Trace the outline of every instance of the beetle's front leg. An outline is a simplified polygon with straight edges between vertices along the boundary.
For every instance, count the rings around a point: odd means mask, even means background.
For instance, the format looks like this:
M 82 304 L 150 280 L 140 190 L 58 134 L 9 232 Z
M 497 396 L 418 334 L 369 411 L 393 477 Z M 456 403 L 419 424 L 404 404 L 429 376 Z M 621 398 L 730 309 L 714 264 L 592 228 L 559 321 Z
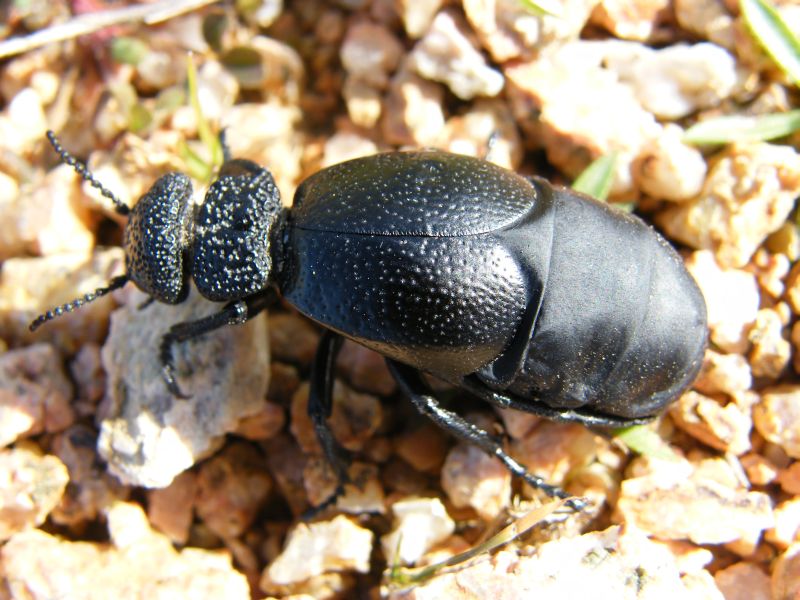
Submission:
M 173 345 L 187 341 L 228 325 L 242 324 L 254 317 L 274 302 L 277 298 L 277 294 L 271 287 L 260 294 L 241 300 L 228 303 L 221 311 L 200 319 L 178 323 L 172 326 L 166 334 L 162 337 L 159 355 L 162 368 L 162 376 L 170 392 L 176 397 L 184 399 L 190 397 L 183 393 L 176 381 L 174 367 Z
M 311 518 L 332 505 L 344 494 L 344 486 L 350 482 L 348 472 L 351 459 L 349 452 L 338 443 L 326 422 L 332 411 L 333 386 L 335 379 L 335 363 L 343 341 L 342 337 L 328 329 L 322 334 L 311 371 L 308 404 L 308 414 L 313 424 L 317 438 L 322 448 L 325 457 L 333 469 L 337 479 L 337 486 L 332 495 L 320 504 L 305 513 L 304 518 Z
M 549 496 L 569 499 L 570 495 L 563 490 L 547 483 L 541 478 L 528 472 L 526 468 L 509 455 L 498 441 L 486 431 L 470 423 L 455 413 L 444 409 L 434 397 L 427 393 L 426 387 L 418 370 L 387 358 L 388 368 L 403 392 L 421 413 L 429 417 L 438 425 L 458 438 L 476 445 L 489 455 L 497 457 L 512 474 L 517 476 L 536 489 L 541 490 Z M 579 499 L 573 498 L 566 504 L 575 510 L 581 510 L 585 504 Z

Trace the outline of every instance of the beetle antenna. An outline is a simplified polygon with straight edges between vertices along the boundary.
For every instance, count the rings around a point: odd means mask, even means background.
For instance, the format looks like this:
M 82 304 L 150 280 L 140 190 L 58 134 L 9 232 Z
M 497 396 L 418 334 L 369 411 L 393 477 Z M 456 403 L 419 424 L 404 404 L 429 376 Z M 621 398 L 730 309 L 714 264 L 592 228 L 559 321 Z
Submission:
M 33 332 L 43 324 L 65 314 L 73 311 L 111 292 L 124 286 L 128 279 L 128 275 L 122 275 L 112 279 L 107 286 L 97 289 L 93 292 L 87 293 L 82 297 L 54 308 L 38 316 L 29 326 L 29 330 Z
M 48 130 L 46 135 L 52 147 L 59 156 L 60 160 L 71 167 L 86 181 L 93 187 L 99 191 L 102 195 L 111 200 L 117 213 L 124 216 L 128 215 L 130 211 L 130 207 L 123 203 L 112 191 L 107 188 L 91 174 L 87 167 L 70 154 L 61 144 L 56 135 L 52 130 Z

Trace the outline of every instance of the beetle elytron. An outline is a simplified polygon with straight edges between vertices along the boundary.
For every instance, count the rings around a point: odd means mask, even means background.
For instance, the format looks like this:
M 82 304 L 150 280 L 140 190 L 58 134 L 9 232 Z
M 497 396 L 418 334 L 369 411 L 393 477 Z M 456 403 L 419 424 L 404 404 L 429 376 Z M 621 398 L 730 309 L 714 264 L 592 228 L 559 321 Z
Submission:
M 283 208 L 271 173 L 249 160 L 227 159 L 196 213 L 191 206 L 191 182 L 181 173 L 166 174 L 129 210 L 62 148 L 52 132 L 47 134 L 58 155 L 113 201 L 119 213 L 130 215 L 125 231 L 126 275 L 113 280 L 108 286 L 38 317 L 31 329 L 131 281 L 155 300 L 176 305 L 187 297 L 190 277 L 204 297 L 227 304 L 213 316 L 173 326 L 164 336 L 160 349 L 165 381 L 172 393 L 182 395 L 173 373 L 172 346 L 222 326 L 246 321 L 281 297 L 325 328 L 312 371 L 309 411 L 324 450 L 339 478 L 339 487 L 327 506 L 340 494 L 347 479 L 348 457 L 328 430 L 335 358 L 344 336 L 383 354 L 401 389 L 420 410 L 449 431 L 500 458 L 512 472 L 551 495 L 564 496 L 511 458 L 493 437 L 440 406 L 419 377 L 425 371 L 497 406 L 514 408 L 553 419 L 609 427 L 637 424 L 653 417 L 689 386 L 699 370 L 706 342 L 706 308 L 701 293 L 675 251 L 654 230 L 638 219 L 575 192 L 555 188 L 540 178 L 527 179 L 482 160 L 435 151 L 393 152 L 344 162 L 316 173 L 298 187 L 292 209 Z

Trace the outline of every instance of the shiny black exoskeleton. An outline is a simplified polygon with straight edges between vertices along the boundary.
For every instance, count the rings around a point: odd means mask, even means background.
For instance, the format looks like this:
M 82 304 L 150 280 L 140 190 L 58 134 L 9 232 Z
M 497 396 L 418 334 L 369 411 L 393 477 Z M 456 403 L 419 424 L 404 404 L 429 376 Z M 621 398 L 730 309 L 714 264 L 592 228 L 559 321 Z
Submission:
M 32 328 L 130 280 L 156 300 L 175 304 L 186 298 L 190 278 L 206 298 L 229 303 L 217 314 L 198 321 L 176 325 L 165 334 L 161 352 L 166 383 L 175 394 L 181 394 L 172 371 L 172 345 L 219 327 L 248 320 L 280 296 L 325 328 L 313 370 L 309 407 L 320 441 L 342 484 L 347 480 L 347 457 L 327 429 L 335 359 L 343 335 L 384 355 L 402 390 L 424 413 L 449 430 L 501 459 L 511 471 L 552 495 L 563 496 L 509 457 L 495 438 L 441 407 L 425 386 L 419 373 L 430 373 L 492 403 L 556 419 L 600 426 L 626 426 L 653 418 L 688 387 L 699 370 L 706 342 L 706 306 L 699 290 L 670 244 L 640 220 L 573 191 L 555 188 L 540 178 L 527 179 L 482 160 L 435 151 L 388 153 L 349 161 L 320 171 L 299 185 L 291 210 L 283 209 L 271 173 L 248 160 L 227 160 L 196 214 L 190 209 L 191 184 L 183 174 L 164 175 L 131 211 L 125 234 L 127 274 L 94 294 L 39 317 Z M 112 196 L 49 136 L 60 156 L 106 195 Z M 114 199 L 121 213 L 129 209 Z

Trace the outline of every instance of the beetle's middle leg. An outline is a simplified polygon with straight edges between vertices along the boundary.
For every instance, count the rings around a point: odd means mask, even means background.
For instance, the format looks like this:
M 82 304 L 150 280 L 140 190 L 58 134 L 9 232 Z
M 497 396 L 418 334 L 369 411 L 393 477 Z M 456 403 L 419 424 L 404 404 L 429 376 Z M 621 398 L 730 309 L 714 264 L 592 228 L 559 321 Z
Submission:
M 338 443 L 326 422 L 332 412 L 333 387 L 335 379 L 335 363 L 343 342 L 343 337 L 327 329 L 321 337 L 311 371 L 308 404 L 308 414 L 313 424 L 316 435 L 326 459 L 333 469 L 337 479 L 337 486 L 332 495 L 320 504 L 306 512 L 304 518 L 310 518 L 334 504 L 344 493 L 344 486 L 350 482 L 348 468 L 351 462 L 350 453 Z
M 455 413 L 444 409 L 434 397 L 429 394 L 419 372 L 414 368 L 386 359 L 389 369 L 403 392 L 414 404 L 419 411 L 430 418 L 438 425 L 458 438 L 476 445 L 489 455 L 497 457 L 512 474 L 521 478 L 535 489 L 541 490 L 549 496 L 560 498 L 570 498 L 569 494 L 560 488 L 546 483 L 542 478 L 528 472 L 526 468 L 507 453 L 497 439 L 484 430 L 467 421 Z M 583 507 L 583 501 L 573 498 L 566 504 L 577 511 Z
M 174 357 L 172 351 L 174 344 L 187 341 L 228 325 L 242 324 L 254 317 L 274 302 L 277 298 L 276 292 L 271 288 L 267 288 L 264 292 L 241 300 L 231 302 L 224 306 L 222 310 L 209 316 L 192 321 L 186 321 L 173 325 L 161 339 L 159 356 L 162 367 L 162 376 L 170 392 L 178 398 L 188 398 L 189 396 L 183 393 L 177 383 L 174 371 Z

